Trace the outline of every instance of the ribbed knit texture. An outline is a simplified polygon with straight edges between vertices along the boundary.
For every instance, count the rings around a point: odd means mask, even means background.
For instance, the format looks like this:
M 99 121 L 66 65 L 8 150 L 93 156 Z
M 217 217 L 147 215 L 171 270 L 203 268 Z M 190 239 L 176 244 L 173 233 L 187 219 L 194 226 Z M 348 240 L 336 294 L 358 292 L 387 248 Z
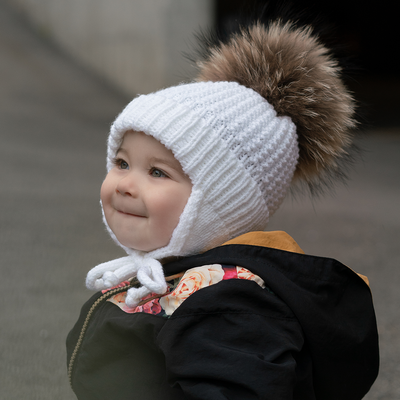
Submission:
M 234 82 L 199 82 L 172 87 L 152 94 L 136 97 L 120 114 L 112 126 L 108 142 L 107 170 L 113 168 L 113 160 L 122 142 L 124 133 L 129 130 L 140 131 L 152 136 L 171 150 L 193 183 L 192 192 L 169 244 L 165 247 L 139 256 L 148 259 L 160 259 L 170 256 L 183 256 L 204 251 L 246 232 L 265 229 L 270 215 L 275 212 L 283 200 L 292 179 L 298 158 L 297 130 L 289 117 L 277 117 L 272 106 L 256 92 Z M 140 253 L 122 246 L 135 259 Z

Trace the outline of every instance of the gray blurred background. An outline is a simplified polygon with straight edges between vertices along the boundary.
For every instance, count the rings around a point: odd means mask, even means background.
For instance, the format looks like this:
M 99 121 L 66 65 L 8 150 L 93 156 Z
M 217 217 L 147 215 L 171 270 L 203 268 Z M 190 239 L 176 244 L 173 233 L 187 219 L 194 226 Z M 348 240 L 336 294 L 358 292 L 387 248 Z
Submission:
M 191 50 L 195 31 L 215 26 L 222 28 L 233 24 L 246 7 L 264 3 L 260 1 L 185 0 L 0 0 L 0 264 L 1 268 L 0 291 L 0 399 L 75 399 L 69 387 L 66 370 L 65 337 L 77 318 L 81 305 L 92 294 L 83 286 L 87 271 L 97 264 L 124 255 L 109 238 L 102 225 L 99 204 L 99 189 L 105 174 L 105 143 L 111 122 L 127 102 L 137 93 L 145 93 L 192 78 L 194 72 L 181 54 Z M 376 307 L 381 347 L 381 373 L 366 399 L 400 400 L 400 326 L 398 305 L 400 301 L 399 239 L 400 235 L 399 188 L 400 156 L 399 75 L 398 33 L 390 3 L 368 8 L 363 2 L 325 1 L 302 0 L 295 3 L 305 14 L 321 16 L 335 27 L 336 40 L 347 45 L 339 51 L 350 57 L 360 69 L 347 82 L 361 103 L 360 130 L 356 143 L 365 151 L 351 173 L 349 185 L 338 187 L 336 195 L 314 200 L 288 197 L 269 225 L 270 230 L 284 230 L 293 236 L 307 253 L 336 258 L 357 271 L 369 277 Z

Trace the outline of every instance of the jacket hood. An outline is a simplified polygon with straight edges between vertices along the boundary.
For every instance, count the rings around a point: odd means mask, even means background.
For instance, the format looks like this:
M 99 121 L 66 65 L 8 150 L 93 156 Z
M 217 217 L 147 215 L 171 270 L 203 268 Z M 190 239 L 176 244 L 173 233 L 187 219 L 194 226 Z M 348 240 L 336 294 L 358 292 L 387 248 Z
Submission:
M 239 265 L 260 276 L 268 287 L 290 307 L 303 329 L 306 343 L 310 350 L 313 364 L 313 378 L 316 398 L 330 400 L 360 399 L 366 394 L 377 377 L 379 366 L 378 333 L 370 289 L 364 278 L 334 259 L 305 255 L 295 241 L 288 235 L 283 232 L 254 232 L 239 237 L 203 254 L 186 258 L 164 265 L 165 274 L 173 274 L 192 267 L 216 263 Z

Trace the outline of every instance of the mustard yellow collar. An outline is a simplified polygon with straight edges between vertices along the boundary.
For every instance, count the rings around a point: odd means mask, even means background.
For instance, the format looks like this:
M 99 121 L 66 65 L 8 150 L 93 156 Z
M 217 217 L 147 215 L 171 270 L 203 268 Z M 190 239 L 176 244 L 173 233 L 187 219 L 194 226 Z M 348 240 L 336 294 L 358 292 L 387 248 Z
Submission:
M 266 247 L 287 251 L 297 253 L 304 254 L 304 252 L 293 238 L 285 232 L 281 231 L 272 231 L 268 232 L 260 231 L 256 231 L 254 232 L 250 232 L 237 237 L 223 244 L 223 245 L 238 244 Z M 369 281 L 367 277 L 361 274 L 356 274 L 363 279 L 365 283 L 369 286 Z
M 223 244 L 224 245 L 236 244 L 240 244 L 258 246 L 273 248 L 287 251 L 291 252 L 304 254 L 304 252 L 299 246 L 293 238 L 285 232 L 281 231 L 273 231 L 269 232 L 259 231 L 250 232 L 237 237 Z

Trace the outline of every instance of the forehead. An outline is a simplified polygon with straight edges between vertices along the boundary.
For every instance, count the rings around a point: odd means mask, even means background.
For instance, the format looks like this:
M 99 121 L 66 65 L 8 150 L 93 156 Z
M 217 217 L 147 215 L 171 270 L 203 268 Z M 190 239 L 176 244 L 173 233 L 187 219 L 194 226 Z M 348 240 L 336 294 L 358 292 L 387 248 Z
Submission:
M 153 151 L 165 153 L 166 155 L 170 155 L 174 157 L 172 152 L 168 149 L 161 143 L 153 137 L 142 132 L 130 131 L 124 133 L 122 137 L 121 144 L 117 152 L 124 151 L 128 151 L 132 150 L 139 149 L 143 151 L 148 149 Z

